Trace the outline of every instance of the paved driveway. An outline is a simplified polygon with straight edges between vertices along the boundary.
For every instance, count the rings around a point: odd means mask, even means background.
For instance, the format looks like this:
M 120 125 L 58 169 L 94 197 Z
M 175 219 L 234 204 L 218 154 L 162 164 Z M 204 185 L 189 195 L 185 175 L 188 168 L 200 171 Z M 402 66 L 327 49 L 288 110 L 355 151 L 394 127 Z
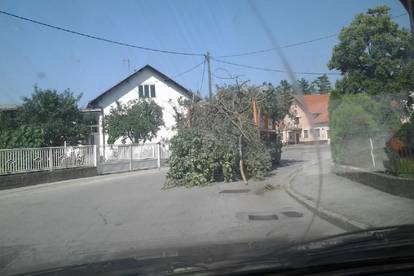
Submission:
M 0 265 L 3 273 L 12 273 L 29 271 L 57 266 L 109 259 L 126 252 L 157 250 L 185 247 L 238 242 L 273 241 L 292 243 L 343 232 L 340 228 L 316 217 L 310 230 L 308 226 L 313 217 L 311 212 L 294 200 L 281 188 L 304 163 L 299 153 L 304 150 L 292 148 L 283 153 L 284 160 L 281 167 L 273 172 L 272 176 L 264 181 L 251 183 L 247 186 L 241 183 L 221 183 L 199 188 L 178 188 L 162 190 L 167 169 L 108 175 L 49 184 L 0 192 L 0 219 L 1 223 L 0 238 Z M 229 190 L 238 190 L 239 193 L 225 193 Z M 273 190 L 266 189 L 269 183 L 273 186 Z M 240 188 L 250 190 L 240 192 Z

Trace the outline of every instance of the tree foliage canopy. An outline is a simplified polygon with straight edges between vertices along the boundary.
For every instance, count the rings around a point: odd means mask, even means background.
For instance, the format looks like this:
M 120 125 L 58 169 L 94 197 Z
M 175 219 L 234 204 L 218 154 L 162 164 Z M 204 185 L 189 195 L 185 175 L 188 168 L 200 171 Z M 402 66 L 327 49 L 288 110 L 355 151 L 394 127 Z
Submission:
M 287 81 L 282 80 L 279 85 L 275 87 L 270 83 L 264 85 L 263 94 L 264 98 L 260 101 L 260 105 L 262 114 L 272 119 L 273 121 L 278 122 L 282 121 L 289 112 L 293 101 L 293 92 L 292 88 Z
M 275 120 L 282 120 L 288 111 L 292 97 L 290 85 L 283 81 L 280 86 L 275 87 L 270 84 L 265 84 L 261 87 L 250 86 L 245 83 L 241 84 L 220 86 L 211 104 L 203 101 L 195 103 L 187 101 L 183 102 L 187 107 L 187 114 L 178 114 L 179 122 L 177 135 L 171 140 L 171 148 L 170 166 L 167 179 L 169 185 L 183 185 L 187 186 L 204 185 L 211 181 L 223 179 L 229 181 L 239 175 L 242 179 L 245 169 L 247 177 L 261 178 L 270 171 L 272 160 L 277 161 L 277 153 L 280 157 L 281 142 L 275 137 L 271 139 L 264 139 L 260 134 L 258 126 L 254 123 L 252 105 L 254 100 L 260 108 L 262 115 L 267 116 Z
M 79 110 L 78 105 L 81 95 L 75 96 L 70 90 L 66 90 L 61 93 L 55 90 L 43 90 L 35 87 L 35 91 L 30 98 L 24 98 L 21 113 L 21 122 L 27 125 L 40 128 L 42 131 L 44 139 L 43 146 L 62 146 L 65 140 L 69 144 L 77 144 L 87 132 L 87 130 L 83 124 L 81 111 Z
M 55 90 L 45 90 L 35 87 L 32 96 L 23 98 L 23 105 L 16 110 L 11 112 L 2 112 L 1 116 L 0 147 L 5 148 L 33 147 L 50 146 L 62 146 L 65 140 L 69 144 L 76 144 L 84 137 L 88 129 L 84 126 L 81 112 L 78 107 L 78 103 L 82 95 L 76 96 L 69 90 L 66 90 L 61 93 Z
M 44 137 L 41 129 L 37 127 L 30 126 L 24 125 L 18 126 L 20 127 L 9 129 L 4 129 L 0 130 L 0 148 L 28 148 L 41 147 L 44 142 Z
M 329 108 L 330 114 L 331 144 L 333 159 L 337 162 L 347 162 L 347 156 L 351 153 L 347 147 L 351 144 L 361 152 L 367 149 L 367 145 L 362 145 L 370 138 L 381 137 L 388 139 L 401 127 L 401 120 L 405 117 L 403 103 L 407 98 L 408 94 L 414 89 L 414 63 L 412 58 L 413 48 L 411 41 L 410 33 L 391 20 L 388 7 L 384 6 L 368 9 L 367 13 L 357 15 L 348 27 L 343 28 L 339 36 L 339 43 L 334 47 L 332 57 L 328 64 L 329 68 L 339 70 L 344 77 L 336 82 L 336 86 L 331 95 Z M 363 144 L 354 141 L 364 141 Z
M 111 109 L 110 114 L 105 117 L 105 127 L 108 133 L 108 143 L 114 143 L 119 138 L 129 138 L 134 143 L 144 142 L 153 138 L 157 133 L 160 127 L 164 125 L 162 108 L 153 101 L 143 100 L 139 100 L 137 101 L 132 101 L 127 104 L 118 104 L 116 108 Z
M 297 82 L 300 88 L 304 94 L 311 94 L 315 89 L 312 83 L 311 83 L 307 80 L 304 78 L 300 78 L 302 79 L 298 79 Z
M 315 91 L 321 93 L 319 94 L 323 94 L 330 93 L 332 89 L 331 83 L 327 75 L 325 74 L 324 74 L 314 79 L 316 80 L 312 81 L 312 86 L 313 86 Z
M 328 64 L 328 68 L 338 70 L 345 76 L 337 82 L 337 91 L 341 94 L 350 94 L 361 93 L 378 94 L 399 92 L 403 90 L 407 91 L 414 88 L 414 62 L 411 57 L 413 49 L 409 32 L 401 27 L 391 19 L 389 13 L 390 9 L 386 6 L 380 6 L 375 8 L 369 9 L 367 13 L 357 15 L 348 27 L 343 28 L 339 36 L 339 43 L 334 47 L 332 56 Z

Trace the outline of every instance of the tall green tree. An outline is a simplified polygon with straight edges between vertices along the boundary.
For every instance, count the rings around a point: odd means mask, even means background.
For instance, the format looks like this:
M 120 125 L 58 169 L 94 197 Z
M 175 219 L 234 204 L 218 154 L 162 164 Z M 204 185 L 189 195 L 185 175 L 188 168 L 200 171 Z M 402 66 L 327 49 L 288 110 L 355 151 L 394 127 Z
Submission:
M 307 95 L 312 93 L 314 90 L 313 84 L 312 83 L 308 83 L 310 82 L 304 78 L 300 78 L 302 79 L 298 79 L 297 82 L 299 86 L 303 93 Z
M 327 75 L 326 74 L 322 74 L 324 75 L 318 77 L 313 81 L 312 82 L 313 87 L 314 87 L 316 92 L 319 92 L 319 94 L 323 94 L 330 93 L 332 89 L 331 83 Z
M 280 122 L 289 113 L 293 100 L 293 91 L 291 86 L 286 80 L 282 80 L 279 85 L 275 87 L 270 83 L 264 85 L 265 89 L 264 88 L 262 92 L 264 97 L 260 102 L 260 108 L 262 115 L 266 116 L 270 118 L 276 122 Z
M 162 108 L 153 101 L 151 100 L 140 100 L 136 101 L 132 101 L 127 104 L 118 104 L 117 108 L 112 109 L 109 115 L 105 116 L 105 122 L 108 133 L 108 143 L 114 143 L 119 138 L 128 138 L 134 143 L 144 142 L 153 138 L 164 123 L 163 119 Z
M 66 90 L 60 93 L 55 90 L 44 90 L 36 87 L 31 97 L 27 97 L 23 98 L 23 104 L 21 108 L 21 119 L 20 124 L 40 129 L 43 136 L 43 141 L 42 146 L 62 146 L 65 140 L 69 144 L 76 144 L 83 139 L 87 132 L 87 128 L 83 124 L 81 111 L 79 110 L 78 105 L 81 95 L 75 96 L 70 90 Z
M 334 47 L 332 56 L 328 64 L 329 69 L 335 69 L 341 72 L 344 77 L 336 83 L 336 89 L 339 94 L 351 94 L 362 93 L 375 94 L 407 92 L 414 88 L 414 62 L 410 56 L 413 50 L 410 38 L 410 34 L 406 29 L 402 28 L 390 18 L 390 8 L 386 6 L 380 6 L 368 10 L 368 12 L 356 15 L 354 19 L 348 27 L 343 28 L 339 36 L 339 43 Z
M 331 144 L 333 159 L 337 162 L 347 162 L 346 160 L 358 161 L 351 156 L 350 144 L 355 151 L 363 152 L 369 146 L 354 141 L 365 141 L 369 138 L 382 137 L 389 138 L 396 132 L 401 125 L 401 120 L 404 116 L 404 107 L 400 103 L 407 98 L 409 93 L 414 89 L 414 62 L 411 56 L 413 50 L 410 33 L 391 20 L 388 7 L 380 6 L 369 10 L 365 13 L 356 15 L 354 19 L 348 27 L 343 28 L 339 36 L 339 43 L 334 47 L 332 56 L 328 64 L 328 68 L 339 70 L 344 76 L 336 82 L 335 88 L 331 95 L 329 107 L 331 135 Z

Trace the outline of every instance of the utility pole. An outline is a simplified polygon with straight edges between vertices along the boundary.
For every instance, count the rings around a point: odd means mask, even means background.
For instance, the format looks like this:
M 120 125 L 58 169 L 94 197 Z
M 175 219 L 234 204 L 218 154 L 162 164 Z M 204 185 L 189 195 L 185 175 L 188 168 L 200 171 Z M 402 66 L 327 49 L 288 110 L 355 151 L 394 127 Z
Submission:
M 207 60 L 208 70 L 208 80 L 209 96 L 209 101 L 211 104 L 212 100 L 212 87 L 211 74 L 210 59 L 210 55 L 208 51 L 207 54 L 205 56 L 206 62 Z

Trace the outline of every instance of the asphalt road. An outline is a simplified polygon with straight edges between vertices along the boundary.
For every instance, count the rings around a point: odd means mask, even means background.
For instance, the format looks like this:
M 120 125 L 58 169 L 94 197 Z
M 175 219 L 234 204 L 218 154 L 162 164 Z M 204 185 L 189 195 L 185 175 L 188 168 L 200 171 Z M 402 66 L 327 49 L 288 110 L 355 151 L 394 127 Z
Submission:
M 202 247 L 215 244 L 266 242 L 286 245 L 344 232 L 344 230 L 315 216 L 307 209 L 288 195 L 282 187 L 296 172 L 311 162 L 316 161 L 315 147 L 310 146 L 288 148 L 283 154 L 282 166 L 272 172 L 272 176 L 262 181 L 251 181 L 248 186 L 238 182 L 228 183 L 216 183 L 206 187 L 162 189 L 164 184 L 166 169 L 116 174 L 67 181 L 5 191 L 0 191 L 0 274 L 7 274 L 31 271 L 64 265 L 77 264 L 108 259 L 137 252 L 161 252 L 186 247 Z M 327 155 L 327 147 L 323 147 L 321 155 Z M 239 193 L 225 193 L 236 189 Z

